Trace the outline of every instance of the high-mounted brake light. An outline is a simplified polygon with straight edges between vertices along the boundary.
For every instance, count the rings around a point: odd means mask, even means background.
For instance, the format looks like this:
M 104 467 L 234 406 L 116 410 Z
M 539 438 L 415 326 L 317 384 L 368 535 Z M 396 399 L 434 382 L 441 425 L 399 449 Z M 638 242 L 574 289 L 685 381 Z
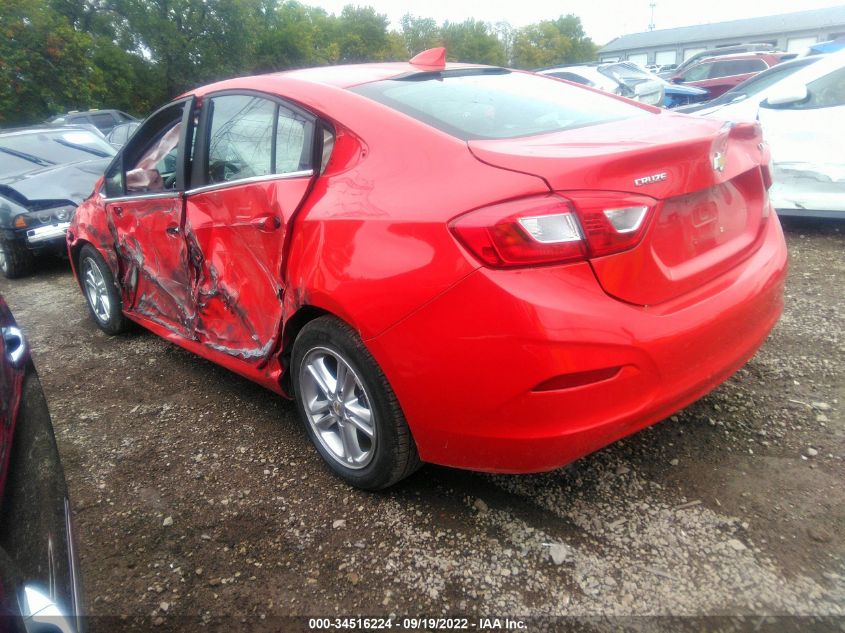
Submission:
M 462 244 L 468 248 L 481 262 L 491 267 L 502 268 L 563 263 L 611 254 L 631 248 L 638 244 L 645 230 L 649 211 L 656 205 L 656 201 L 648 197 L 618 193 L 594 192 L 566 192 L 566 197 L 555 195 L 532 196 L 485 207 L 460 216 L 450 223 L 450 228 Z

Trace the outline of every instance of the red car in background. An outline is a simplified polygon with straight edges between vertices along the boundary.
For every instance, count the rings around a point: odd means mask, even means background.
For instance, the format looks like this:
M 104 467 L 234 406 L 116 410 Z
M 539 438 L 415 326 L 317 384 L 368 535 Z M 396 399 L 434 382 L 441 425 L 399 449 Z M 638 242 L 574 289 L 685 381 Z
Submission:
M 677 73 L 670 77 L 670 81 L 707 89 L 711 99 L 717 97 L 758 73 L 778 64 L 782 61 L 794 58 L 797 54 L 791 53 L 767 52 L 752 52 L 705 58 Z
M 278 393 L 294 397 L 311 440 L 331 470 L 353 485 L 374 490 L 391 485 L 426 462 L 486 471 L 519 473 L 554 469 L 667 416 L 712 389 L 750 359 L 780 315 L 787 254 L 780 226 L 767 199 L 769 153 L 755 123 L 724 127 L 722 122 L 673 114 L 552 78 L 494 67 L 444 63 L 443 49 L 426 52 L 406 63 L 329 67 L 234 79 L 198 89 L 161 108 L 144 122 L 112 164 L 92 197 L 80 206 L 68 234 L 70 257 L 95 322 L 107 333 L 121 332 L 129 319 Z
M 75 552 L 70 505 L 65 479 L 47 403 L 24 335 L 0 295 L 0 632 L 46 632 L 79 633 L 83 630 L 78 563 Z

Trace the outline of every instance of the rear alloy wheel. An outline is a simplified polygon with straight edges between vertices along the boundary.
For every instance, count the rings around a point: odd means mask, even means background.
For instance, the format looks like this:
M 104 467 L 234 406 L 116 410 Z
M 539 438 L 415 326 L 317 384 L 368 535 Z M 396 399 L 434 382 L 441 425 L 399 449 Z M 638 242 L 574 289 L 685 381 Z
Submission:
M 110 270 L 101 255 L 91 245 L 85 245 L 80 252 L 78 267 L 80 282 L 91 314 L 95 322 L 102 330 L 111 335 L 118 334 L 126 330 L 127 324 L 122 312 L 122 302 L 116 287 Z
M 0 238 L 0 269 L 6 278 L 12 279 L 21 277 L 31 272 L 34 264 L 34 257 L 32 253 L 25 245 L 18 242 Z
M 412 473 L 420 464 L 414 442 L 397 400 L 384 375 L 356 333 L 348 325 L 332 317 L 320 317 L 305 326 L 295 341 L 292 362 L 292 381 L 298 408 L 309 436 L 320 454 L 331 469 L 350 484 L 363 489 L 375 490 L 387 487 Z

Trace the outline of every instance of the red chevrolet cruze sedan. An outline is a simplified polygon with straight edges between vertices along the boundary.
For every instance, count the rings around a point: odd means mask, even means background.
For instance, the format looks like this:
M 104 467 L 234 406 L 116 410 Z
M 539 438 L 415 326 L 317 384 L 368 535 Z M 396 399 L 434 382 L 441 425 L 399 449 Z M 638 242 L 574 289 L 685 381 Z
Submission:
M 127 319 L 296 401 L 309 437 L 332 470 L 353 485 L 374 490 L 393 484 L 425 462 L 493 472 L 522 473 L 554 469 L 667 416 L 713 389 L 746 362 L 765 339 L 781 312 L 787 254 L 781 229 L 768 201 L 768 151 L 757 125 L 734 125 L 671 113 L 555 79 L 501 68 L 443 63 L 442 51 L 428 51 L 407 63 L 318 68 L 229 80 L 195 90 L 163 107 L 145 121 L 114 161 L 91 198 L 80 206 L 67 236 L 71 260 L 95 322 L 108 333 L 121 332 Z

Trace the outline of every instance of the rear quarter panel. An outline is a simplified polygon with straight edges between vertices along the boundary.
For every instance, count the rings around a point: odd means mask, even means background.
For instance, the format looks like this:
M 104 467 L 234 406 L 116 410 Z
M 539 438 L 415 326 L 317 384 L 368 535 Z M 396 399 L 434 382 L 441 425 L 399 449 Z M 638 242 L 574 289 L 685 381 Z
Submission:
M 542 178 L 485 165 L 473 157 L 466 143 L 354 93 L 340 91 L 335 110 L 344 112 L 343 123 L 334 118 L 338 138 L 326 173 L 318 178 L 294 224 L 286 265 L 285 313 L 289 316 L 306 304 L 334 313 L 357 329 L 364 339 L 374 337 L 476 269 L 480 265 L 459 246 L 448 230 L 448 221 L 459 214 L 501 200 L 548 191 Z

